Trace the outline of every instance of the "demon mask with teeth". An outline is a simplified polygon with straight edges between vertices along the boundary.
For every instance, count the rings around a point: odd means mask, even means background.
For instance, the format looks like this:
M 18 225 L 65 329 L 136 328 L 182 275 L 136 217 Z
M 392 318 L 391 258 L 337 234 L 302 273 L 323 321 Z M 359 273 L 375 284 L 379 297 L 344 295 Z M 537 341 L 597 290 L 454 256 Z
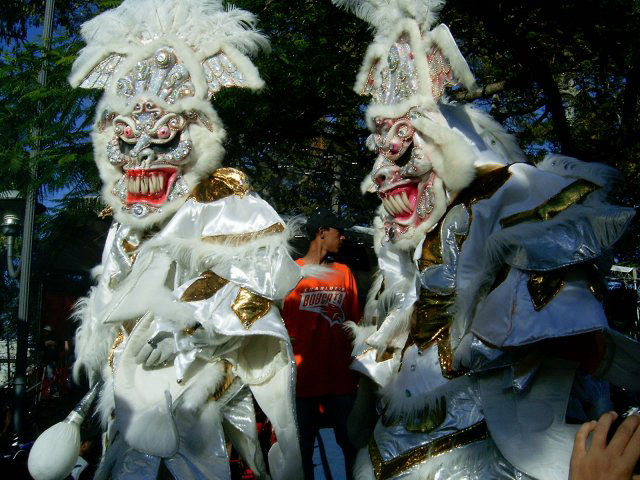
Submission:
M 222 89 L 232 87 L 258 89 L 265 85 L 248 56 L 267 44 L 265 37 L 253 27 L 256 19 L 249 13 L 228 13 L 222 3 L 200 0 L 182 0 L 163 3 L 162 15 L 176 20 L 161 22 L 132 21 L 143 2 L 126 1 L 118 12 L 101 15 L 83 25 L 82 33 L 87 45 L 74 63 L 69 80 L 73 86 L 90 89 L 104 89 L 104 94 L 97 108 L 97 120 L 92 133 L 95 157 L 103 184 L 102 197 L 112 210 L 116 221 L 132 228 L 143 229 L 165 223 L 187 200 L 191 192 L 219 166 L 223 155 L 224 129 L 210 101 Z M 148 1 L 149 8 L 156 8 L 155 2 Z
M 447 210 L 448 203 L 458 190 L 469 183 L 472 164 L 467 161 L 463 172 L 453 172 L 445 166 L 447 162 L 442 150 L 429 135 L 438 136 L 434 131 L 445 132 L 454 136 L 453 142 L 465 142 L 449 129 L 443 116 L 436 112 L 422 112 L 417 109 L 411 109 L 407 114 L 397 118 L 375 118 L 375 131 L 371 139 L 377 155 L 370 177 L 369 190 L 377 193 L 382 202 L 381 216 L 384 226 L 385 240 L 407 247 L 415 246 L 422 236 L 418 233 L 426 233 L 434 228 Z
M 121 222 L 137 226 L 143 226 L 159 222 L 171 215 L 185 200 L 202 176 L 215 168 L 222 153 L 221 141 L 222 131 L 213 112 L 203 113 L 208 109 L 206 104 L 200 105 L 198 109 L 181 109 L 182 102 L 172 105 L 166 104 L 159 99 L 139 98 L 137 102 L 119 111 L 105 107 L 98 123 L 94 142 L 104 185 L 103 195 Z

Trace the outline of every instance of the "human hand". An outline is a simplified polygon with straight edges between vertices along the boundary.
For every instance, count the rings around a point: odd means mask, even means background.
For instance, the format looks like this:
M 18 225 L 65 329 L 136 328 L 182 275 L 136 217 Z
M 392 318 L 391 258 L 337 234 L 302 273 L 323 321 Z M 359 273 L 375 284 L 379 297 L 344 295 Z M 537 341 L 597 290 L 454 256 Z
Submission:
M 633 470 L 640 457 L 640 415 L 631 415 L 622 422 L 607 445 L 607 435 L 612 423 L 618 416 L 614 411 L 601 416 L 598 422 L 594 421 L 583 424 L 576 434 L 570 465 L 569 480 L 640 480 L 640 475 L 632 475 Z M 587 448 L 587 438 L 592 431 L 593 434 L 591 445 Z

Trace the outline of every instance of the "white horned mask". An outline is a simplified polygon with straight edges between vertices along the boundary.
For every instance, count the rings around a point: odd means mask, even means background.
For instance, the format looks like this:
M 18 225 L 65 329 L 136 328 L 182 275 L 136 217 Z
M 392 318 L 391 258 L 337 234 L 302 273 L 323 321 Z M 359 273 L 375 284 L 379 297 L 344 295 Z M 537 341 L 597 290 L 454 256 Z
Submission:
M 94 153 L 103 183 L 103 198 L 113 210 L 116 220 L 131 227 L 144 228 L 165 221 L 182 205 L 199 182 L 219 166 L 223 155 L 224 129 L 209 100 L 224 87 L 262 88 L 263 84 L 255 67 L 246 55 L 268 45 L 265 37 L 255 30 L 255 17 L 247 11 L 224 7 L 219 0 L 125 0 L 118 8 L 105 12 L 83 25 L 82 34 L 87 44 L 74 64 L 69 81 L 74 86 L 105 89 L 99 105 L 93 133 Z
M 443 2 L 435 0 L 333 0 L 336 4 L 350 9 L 376 29 L 375 41 L 369 46 L 355 85 L 356 93 L 373 98 L 366 112 L 367 123 L 372 133 L 367 144 L 377 155 L 372 171 L 362 184 L 363 190 L 377 193 L 382 203 L 379 216 L 384 228 L 384 238 L 402 248 L 415 247 L 425 232 L 434 228 L 445 213 L 452 198 L 472 181 L 474 174 L 474 157 L 470 143 L 450 126 L 441 109 L 441 101 L 447 86 L 462 84 L 468 89 L 475 88 L 475 80 L 447 27 L 443 25 L 430 29 Z

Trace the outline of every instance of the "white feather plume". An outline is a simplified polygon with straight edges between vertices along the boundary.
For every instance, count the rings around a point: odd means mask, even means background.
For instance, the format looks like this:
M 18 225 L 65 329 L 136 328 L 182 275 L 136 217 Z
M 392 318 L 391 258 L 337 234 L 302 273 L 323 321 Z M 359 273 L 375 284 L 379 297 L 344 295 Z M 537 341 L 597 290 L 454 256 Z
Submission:
M 252 54 L 261 49 L 268 49 L 268 39 L 256 29 L 256 17 L 251 12 L 233 7 L 225 8 L 220 0 L 125 0 L 119 7 L 105 12 L 84 23 L 80 32 L 87 45 L 74 63 L 70 79 L 73 85 L 78 84 L 86 73 L 109 54 L 115 53 L 127 56 L 144 49 L 145 45 L 159 38 L 178 38 L 191 47 L 195 56 L 202 57 L 205 53 L 213 54 L 223 46 L 232 47 L 244 54 Z
M 373 26 L 379 34 L 384 34 L 395 26 L 397 22 L 403 19 L 408 18 L 414 19 L 418 24 L 423 32 L 428 31 L 433 24 L 437 21 L 438 15 L 445 3 L 445 0 L 332 0 L 334 4 L 350 11 L 360 18 Z

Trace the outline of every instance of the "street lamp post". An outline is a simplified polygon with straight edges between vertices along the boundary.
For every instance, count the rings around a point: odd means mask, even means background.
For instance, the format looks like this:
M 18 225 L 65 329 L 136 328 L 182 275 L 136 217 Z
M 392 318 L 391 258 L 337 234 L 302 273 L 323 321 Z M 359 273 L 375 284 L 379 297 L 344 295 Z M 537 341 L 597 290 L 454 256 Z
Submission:
M 19 303 L 17 329 L 17 345 L 14 382 L 15 392 L 14 426 L 19 442 L 23 442 L 24 432 L 24 406 L 26 394 L 26 376 L 28 341 L 29 298 L 31 273 L 31 267 L 34 221 L 36 206 L 36 189 L 31 188 L 26 192 L 25 204 L 21 262 Z M 46 0 L 42 39 L 42 43 L 45 49 L 50 48 L 53 26 L 54 0 Z M 46 86 L 47 74 L 47 66 L 45 62 L 42 67 L 37 80 L 42 86 Z M 40 145 L 36 144 L 31 153 L 31 158 L 37 154 Z M 36 173 L 35 165 L 33 161 L 30 169 L 35 181 Z M 36 139 L 39 135 L 39 129 L 35 128 L 33 134 Z

